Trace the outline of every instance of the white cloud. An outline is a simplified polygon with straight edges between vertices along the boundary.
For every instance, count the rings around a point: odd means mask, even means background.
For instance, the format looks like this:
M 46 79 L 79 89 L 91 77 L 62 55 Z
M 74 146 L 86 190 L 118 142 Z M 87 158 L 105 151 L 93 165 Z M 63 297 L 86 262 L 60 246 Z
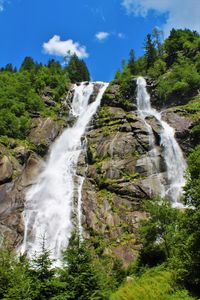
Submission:
M 158 13 L 158 14 L 162 14 L 166 13 L 167 15 L 166 21 L 163 27 L 164 35 L 167 36 L 172 28 L 188 28 L 200 32 L 200 0 L 122 0 L 122 4 L 126 9 L 128 13 L 132 13 L 136 16 L 146 17 L 149 11 L 152 10 Z
M 100 41 L 102 41 L 109 37 L 110 33 L 106 32 L 99 32 L 95 34 L 96 39 Z
M 72 39 L 64 40 L 66 41 L 61 41 L 60 36 L 56 35 L 54 35 L 48 42 L 44 43 L 43 44 L 43 48 L 45 52 L 45 53 L 58 56 L 66 56 L 69 51 L 71 54 L 75 54 L 80 58 L 85 58 L 89 56 L 86 50 L 86 48 L 85 46 L 81 46 L 78 42 L 74 42 Z

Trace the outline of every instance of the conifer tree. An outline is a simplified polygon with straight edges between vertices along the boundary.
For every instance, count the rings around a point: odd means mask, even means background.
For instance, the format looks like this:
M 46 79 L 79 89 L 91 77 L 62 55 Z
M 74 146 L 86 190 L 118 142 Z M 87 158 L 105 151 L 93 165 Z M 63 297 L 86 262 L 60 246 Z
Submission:
M 56 73 L 61 71 L 61 66 L 60 62 L 53 59 L 51 59 L 50 61 L 49 59 L 47 66 L 52 72 Z
M 14 66 L 10 63 L 6 65 L 4 70 L 8 72 L 15 72 L 15 68 L 12 67 Z
M 34 284 L 37 297 L 35 298 L 38 299 L 43 300 L 50 299 L 50 297 L 53 297 L 56 293 L 57 287 L 56 289 L 57 283 L 56 285 L 55 270 L 52 266 L 53 262 L 50 258 L 50 251 L 46 249 L 44 237 L 42 242 L 41 249 L 41 253 L 36 253 L 35 257 L 33 258 L 31 262 L 32 268 L 30 271 L 30 275 L 33 279 Z
M 88 69 L 85 62 L 82 60 L 80 60 L 76 54 L 75 54 L 70 57 L 69 62 L 66 68 L 67 71 L 69 75 L 69 77 L 72 83 L 85 81 L 89 81 L 90 79 L 90 77 Z
M 31 70 L 35 69 L 36 64 L 33 59 L 32 57 L 27 57 L 29 56 L 25 57 L 25 59 L 24 59 L 20 68 L 20 71 L 33 71 Z
M 135 53 L 133 49 L 131 49 L 129 54 L 128 67 L 130 71 L 131 75 L 135 75 L 136 73 L 135 57 Z
M 80 238 L 75 235 L 71 238 L 69 245 L 67 249 L 64 253 L 64 258 L 65 270 L 62 275 L 62 281 L 66 282 L 66 291 L 64 294 L 66 295 L 66 299 L 75 300 L 80 299 L 78 300 L 100 299 L 102 298 L 95 298 L 95 295 L 99 294 L 101 289 L 100 283 L 99 276 L 95 268 L 90 250 L 89 250 L 86 242 L 80 241 Z
M 154 63 L 156 59 L 156 49 L 153 41 L 152 40 L 151 34 L 148 34 L 146 38 L 145 45 L 145 49 L 146 65 L 147 69 L 148 69 L 153 66 Z

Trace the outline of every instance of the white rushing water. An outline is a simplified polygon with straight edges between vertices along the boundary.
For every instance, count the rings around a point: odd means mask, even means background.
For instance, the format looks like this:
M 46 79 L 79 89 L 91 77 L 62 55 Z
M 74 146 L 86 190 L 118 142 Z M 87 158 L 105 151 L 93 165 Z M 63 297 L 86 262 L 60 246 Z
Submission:
M 163 185 L 163 183 L 158 179 L 160 186 L 160 195 L 163 197 L 167 197 L 171 199 L 173 207 L 179 207 L 184 206 L 180 203 L 180 199 L 182 194 L 182 188 L 185 183 L 184 175 L 186 164 L 181 150 L 174 136 L 175 133 L 173 128 L 168 124 L 162 120 L 161 113 L 151 107 L 150 96 L 147 91 L 146 86 L 146 80 L 142 77 L 137 78 L 137 102 L 138 114 L 144 122 L 148 131 L 149 135 L 149 140 L 150 148 L 149 155 L 153 163 L 154 159 L 153 158 L 157 155 L 157 151 L 155 143 L 153 131 L 150 125 L 146 119 L 148 117 L 154 117 L 159 123 L 161 127 L 160 140 L 160 144 L 163 149 L 163 154 L 166 166 L 166 170 L 167 184 Z M 159 171 L 158 166 L 154 165 L 154 167 L 157 172 Z
M 96 112 L 104 92 L 108 85 L 107 83 L 96 82 L 98 83 L 84 83 L 75 86 L 71 112 L 77 119 L 73 127 L 65 129 L 59 138 L 55 141 L 50 150 L 49 156 L 42 172 L 36 180 L 36 184 L 32 185 L 26 195 L 26 201 L 24 213 L 25 232 L 23 244 L 20 249 L 21 253 L 26 253 L 30 257 L 41 250 L 42 239 L 45 239 L 45 245 L 51 252 L 51 259 L 59 260 L 61 256 L 62 250 L 66 248 L 73 228 L 71 217 L 73 209 L 73 199 L 75 191 L 78 195 L 78 202 L 76 210 L 79 234 L 82 235 L 82 210 L 81 206 L 82 202 L 81 197 L 82 189 L 84 178 L 78 175 L 75 183 L 76 170 L 79 156 L 83 148 L 81 139 L 85 133 L 87 126 Z M 99 91 L 94 102 L 89 104 L 90 97 L 96 84 L 99 85 Z

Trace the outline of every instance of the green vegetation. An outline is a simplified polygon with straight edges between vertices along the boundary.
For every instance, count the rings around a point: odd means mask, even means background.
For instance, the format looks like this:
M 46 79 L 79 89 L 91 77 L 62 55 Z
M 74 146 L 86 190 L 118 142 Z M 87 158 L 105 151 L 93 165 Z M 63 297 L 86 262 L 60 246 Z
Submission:
M 90 77 L 89 72 L 85 63 L 83 60 L 79 60 L 76 54 L 72 55 L 67 66 L 65 69 L 66 69 L 69 75 L 70 80 L 72 83 L 84 81 L 89 81 L 90 79 Z
M 7 64 L 5 68 L 0 68 L 0 135 L 14 138 L 25 139 L 30 129 L 32 118 L 40 116 L 50 116 L 58 120 L 58 112 L 62 100 L 68 91 L 70 82 L 89 80 L 89 72 L 84 61 L 78 59 L 77 55 L 72 55 L 66 67 L 62 68 L 61 64 L 54 60 L 50 60 L 47 65 L 39 64 L 30 57 L 26 57 L 18 72 L 11 64 Z
M 196 94 L 198 89 L 200 86 L 200 75 L 196 68 L 195 64 L 191 64 L 190 58 L 186 58 L 182 55 L 179 55 L 176 62 L 174 63 L 169 71 L 159 77 L 158 82 L 158 90 L 160 97 L 166 101 L 170 99 L 179 99 L 190 98 Z
M 176 221 L 178 217 L 179 211 L 176 209 L 172 209 L 170 204 L 167 200 L 162 200 L 158 198 L 148 202 L 145 209 L 150 215 L 148 218 L 141 223 L 140 233 L 140 237 L 143 244 L 143 247 L 141 251 L 139 256 L 138 263 L 142 267 L 146 265 L 151 266 L 155 266 L 165 261 L 171 257 L 173 250 L 174 242 L 173 238 L 177 230 L 177 226 Z
M 116 289 L 125 277 L 125 272 L 120 261 L 112 259 L 102 254 L 100 259 L 96 254 L 88 242 L 81 242 L 77 236 L 72 236 L 68 249 L 64 252 L 63 257 L 62 268 L 53 268 L 53 262 L 50 258 L 50 252 L 45 249 L 45 243 L 43 240 L 41 247 L 41 253 L 37 254 L 31 261 L 27 261 L 25 257 L 18 258 L 11 250 L 1 249 L 0 256 L 0 299 L 7 300 L 15 299 L 34 300 L 48 300 L 46 299 L 59 300 L 69 299 L 73 300 L 82 299 L 86 300 L 93 299 L 108 299 L 111 292 Z
M 146 40 L 145 43 L 145 50 L 146 66 L 147 70 L 154 65 L 155 62 L 157 57 L 157 52 L 155 47 L 155 43 L 152 41 L 151 34 L 147 34 Z
M 198 95 L 196 96 L 190 100 L 187 104 L 179 106 L 178 109 L 181 109 L 180 114 L 186 116 L 187 116 L 195 121 L 198 121 L 200 118 L 200 95 Z
M 110 300 L 169 300 L 175 300 L 175 299 L 179 300 L 183 299 L 188 300 L 195 299 L 189 296 L 186 290 L 180 290 L 174 283 L 173 273 L 169 271 L 166 271 L 162 268 L 155 268 L 147 271 L 139 277 L 132 277 L 132 281 L 131 279 L 130 282 L 126 283 L 121 287 L 120 287 L 118 291 L 112 295 L 111 294 Z

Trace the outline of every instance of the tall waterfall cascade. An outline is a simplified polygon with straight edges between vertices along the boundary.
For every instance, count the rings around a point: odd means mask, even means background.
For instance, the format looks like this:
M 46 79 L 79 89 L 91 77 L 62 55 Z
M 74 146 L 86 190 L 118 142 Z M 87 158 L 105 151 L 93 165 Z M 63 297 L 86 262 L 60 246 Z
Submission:
M 67 128 L 53 144 L 43 170 L 36 180 L 35 184 L 31 186 L 26 195 L 26 201 L 24 213 L 25 232 L 24 236 L 24 240 L 20 250 L 21 253 L 25 253 L 30 257 L 41 250 L 42 239 L 45 239 L 45 246 L 50 250 L 52 259 L 59 260 L 61 257 L 62 250 L 66 248 L 73 229 L 72 218 L 72 212 L 74 208 L 73 200 L 75 192 L 77 193 L 78 203 L 76 208 L 77 224 L 80 236 L 82 233 L 82 221 L 81 196 L 84 177 L 77 176 L 76 172 L 79 156 L 83 148 L 82 139 L 86 131 L 87 126 L 96 112 L 100 104 L 102 96 L 108 85 L 107 83 L 98 82 L 90 83 L 82 83 L 79 85 L 75 85 L 73 98 L 71 106 L 71 113 L 77 119 L 73 127 Z M 90 103 L 90 98 L 93 93 L 95 84 L 98 86 L 98 92 L 94 102 Z
M 149 138 L 149 156 L 151 161 L 152 169 L 150 173 L 157 172 L 157 183 L 159 187 L 161 197 L 166 197 L 172 200 L 172 206 L 177 207 L 181 207 L 184 205 L 180 203 L 180 199 L 182 194 L 182 189 L 185 183 L 184 175 L 186 164 L 181 149 L 176 140 L 174 136 L 175 134 L 174 130 L 169 124 L 162 120 L 162 116 L 160 112 L 151 107 L 150 96 L 147 91 L 146 86 L 146 80 L 142 77 L 137 78 L 137 102 L 138 116 L 142 119 L 146 126 L 148 132 Z M 160 135 L 160 145 L 162 150 L 162 154 L 166 167 L 166 181 L 164 184 L 159 172 L 159 167 L 156 163 L 155 158 L 157 154 L 157 149 L 153 132 L 151 125 L 148 121 L 149 116 L 150 118 L 154 117 L 159 124 L 161 128 Z

